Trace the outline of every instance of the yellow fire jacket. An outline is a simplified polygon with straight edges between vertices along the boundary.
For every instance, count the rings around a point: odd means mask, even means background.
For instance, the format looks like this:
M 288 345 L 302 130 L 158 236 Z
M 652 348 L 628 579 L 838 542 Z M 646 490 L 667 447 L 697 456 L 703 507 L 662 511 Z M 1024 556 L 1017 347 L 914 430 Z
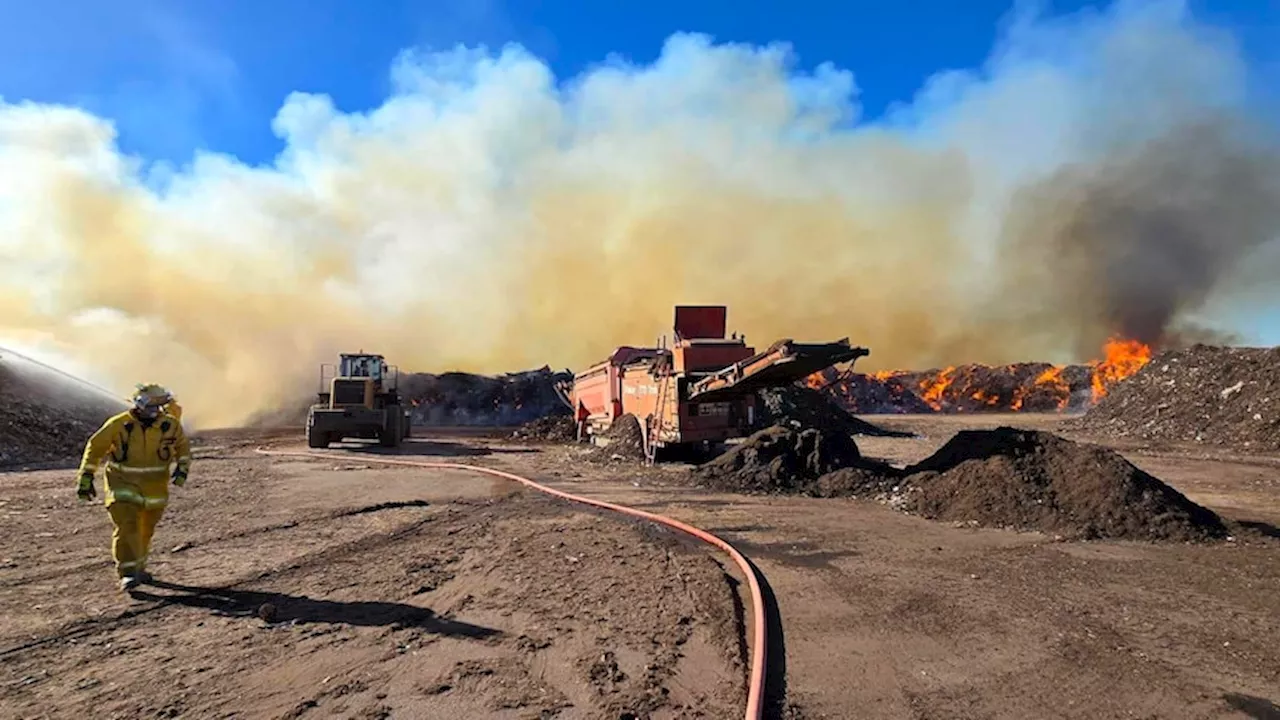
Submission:
M 166 412 L 146 424 L 127 411 L 108 419 L 87 442 L 78 475 L 93 474 L 106 459 L 104 502 L 108 507 L 117 501 L 134 504 L 147 508 L 163 507 L 167 504 L 170 467 L 176 464 L 178 472 L 188 473 L 191 464 L 190 445 L 178 419 Z

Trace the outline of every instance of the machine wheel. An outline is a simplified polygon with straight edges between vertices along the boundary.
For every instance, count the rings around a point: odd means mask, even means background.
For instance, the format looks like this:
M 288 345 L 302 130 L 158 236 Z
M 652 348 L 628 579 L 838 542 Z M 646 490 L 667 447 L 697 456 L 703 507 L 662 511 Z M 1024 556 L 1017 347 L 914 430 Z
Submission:
M 306 432 L 307 438 L 307 444 L 309 448 L 316 449 L 320 449 L 327 448 L 330 443 L 330 438 L 328 433 L 319 432 L 315 430 L 314 426 L 309 425 Z
M 403 412 L 399 406 L 389 406 L 386 410 L 386 418 L 384 427 L 378 433 L 379 444 L 383 447 L 392 448 L 399 447 L 404 437 L 403 424 Z

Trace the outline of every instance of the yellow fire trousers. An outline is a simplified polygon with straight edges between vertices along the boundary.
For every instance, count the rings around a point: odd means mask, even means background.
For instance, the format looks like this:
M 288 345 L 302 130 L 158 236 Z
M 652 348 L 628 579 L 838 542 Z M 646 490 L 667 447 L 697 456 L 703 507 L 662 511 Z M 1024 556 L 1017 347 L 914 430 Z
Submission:
M 154 531 L 164 512 L 164 506 L 148 508 L 132 503 L 115 502 L 107 507 L 114 526 L 112 537 L 112 552 L 118 576 L 123 577 L 141 572 L 145 570 Z

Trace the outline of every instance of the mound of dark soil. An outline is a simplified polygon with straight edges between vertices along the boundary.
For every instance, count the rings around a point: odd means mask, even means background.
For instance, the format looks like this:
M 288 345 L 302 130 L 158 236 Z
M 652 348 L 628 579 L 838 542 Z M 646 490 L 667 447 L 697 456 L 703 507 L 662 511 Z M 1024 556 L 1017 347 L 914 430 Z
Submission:
M 903 474 L 895 468 L 865 460 L 857 467 L 842 468 L 821 476 L 805 488 L 805 494 L 815 497 L 829 498 L 850 497 L 877 498 L 887 496 L 900 486 Z
M 1129 463 L 1121 455 L 1105 448 L 1076 443 L 1049 433 L 1003 427 L 992 430 L 961 431 L 931 457 L 905 470 L 910 474 L 905 508 L 929 518 L 943 520 L 976 521 L 982 525 L 1051 532 L 1067 537 L 1179 541 L 1197 541 L 1226 536 L 1226 528 L 1215 513 L 1190 501 L 1178 491 Z
M 870 484 L 865 478 L 855 479 L 852 474 L 823 483 L 822 479 L 830 474 L 852 468 L 886 478 L 895 475 L 893 468 L 863 459 L 857 446 L 847 433 L 821 428 L 798 429 L 793 427 L 773 426 L 757 432 L 718 457 L 693 470 L 693 477 L 701 484 L 718 489 L 736 492 L 803 494 L 826 496 L 837 494 L 853 494 L 853 488 L 866 489 Z
M 577 438 L 577 425 L 572 415 L 556 415 L 541 418 L 525 424 L 515 430 L 512 434 L 512 438 L 532 442 L 555 443 L 575 442 Z
M 1102 400 L 1082 417 L 1068 421 L 1064 427 L 1106 437 L 1198 442 L 1232 447 L 1239 450 L 1280 451 L 1280 348 L 1242 348 L 1195 345 L 1185 349 L 1160 353 L 1136 374 L 1116 384 Z
M 756 427 L 786 426 L 798 429 L 811 428 L 827 429 L 848 435 L 858 435 L 876 437 L 913 437 L 912 433 L 882 428 L 854 416 L 836 404 L 828 394 L 811 388 L 792 385 L 764 389 L 758 392 L 761 412 Z
M 125 402 L 79 381 L 6 350 L 0 349 L 0 468 L 49 463 L 71 462 L 79 458 L 88 439 L 107 418 L 126 409 Z

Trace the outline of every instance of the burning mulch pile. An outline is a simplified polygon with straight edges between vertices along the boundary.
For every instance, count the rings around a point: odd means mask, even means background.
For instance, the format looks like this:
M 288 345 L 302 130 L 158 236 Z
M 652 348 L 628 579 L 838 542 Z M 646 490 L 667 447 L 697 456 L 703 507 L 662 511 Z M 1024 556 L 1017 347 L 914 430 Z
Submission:
M 758 391 L 761 412 L 756 425 L 762 428 L 777 425 L 798 428 L 825 428 L 848 435 L 858 435 L 874 437 L 913 437 L 912 433 L 882 428 L 853 416 L 834 402 L 831 396 L 807 387 L 790 385 Z
M 1016 363 L 1011 365 L 993 366 L 973 364 L 923 372 L 900 374 L 899 378 L 918 388 L 922 398 L 938 411 L 948 412 L 1018 411 L 1031 412 L 1050 412 L 1079 408 L 1092 401 L 1094 369 L 1085 365 L 1056 366 L 1048 363 Z
M 9 351 L 0 349 L 0 468 L 15 468 L 35 464 L 72 462 L 80 456 L 88 439 L 107 418 L 126 409 L 124 401 Z
M 1280 451 L 1280 348 L 1242 348 L 1195 345 L 1185 349 L 1161 353 L 1136 374 L 1115 386 L 1105 398 L 1085 415 L 1067 422 L 1064 427 L 1113 438 L 1196 442 L 1227 446 L 1241 450 Z
M 861 373 L 849 372 L 827 380 L 822 386 L 822 391 L 850 412 L 888 414 L 922 414 L 936 412 L 935 408 L 917 394 L 918 383 L 909 382 L 909 378 L 893 375 L 870 375 Z
M 540 418 L 525 424 L 516 429 L 512 434 L 513 439 L 529 442 L 548 443 L 560 443 L 575 442 L 577 438 L 577 425 L 572 415 L 553 415 Z
M 1000 366 L 974 364 L 915 372 L 900 371 L 872 374 L 847 372 L 822 381 L 823 390 L 850 412 L 867 413 L 1005 412 L 1009 411 L 1050 412 L 1080 408 L 1092 402 L 1094 369 L 1086 365 L 1055 366 L 1047 363 L 1017 363 Z
M 1001 412 L 1015 411 L 1050 412 L 1081 409 L 1097 403 L 1117 383 L 1141 370 L 1151 359 L 1151 348 L 1139 341 L 1114 337 L 1105 342 L 1100 358 L 1084 364 L 1058 366 L 1045 363 L 1020 363 L 998 366 L 972 364 L 920 372 L 892 371 L 868 374 L 854 373 L 851 368 L 842 373 L 831 368 L 811 376 L 806 383 L 828 393 L 849 410 L 856 413 Z
M 1115 452 L 1105 448 L 1073 442 L 1049 433 L 1004 427 L 993 430 L 961 431 L 933 455 L 905 471 L 909 474 L 906 509 L 939 520 L 976 521 L 982 525 L 1046 531 L 1081 539 L 1103 538 L 1175 541 L 1197 541 L 1226 536 L 1226 528 L 1217 514 L 1189 500 L 1178 491 L 1136 467 Z
M 847 433 L 825 427 L 800 429 L 794 427 L 774 426 L 759 431 L 714 459 L 693 470 L 693 479 L 703 486 L 735 492 L 799 494 L 822 497 L 841 495 L 866 494 L 891 487 L 900 473 L 889 466 L 863 458 L 856 444 Z

